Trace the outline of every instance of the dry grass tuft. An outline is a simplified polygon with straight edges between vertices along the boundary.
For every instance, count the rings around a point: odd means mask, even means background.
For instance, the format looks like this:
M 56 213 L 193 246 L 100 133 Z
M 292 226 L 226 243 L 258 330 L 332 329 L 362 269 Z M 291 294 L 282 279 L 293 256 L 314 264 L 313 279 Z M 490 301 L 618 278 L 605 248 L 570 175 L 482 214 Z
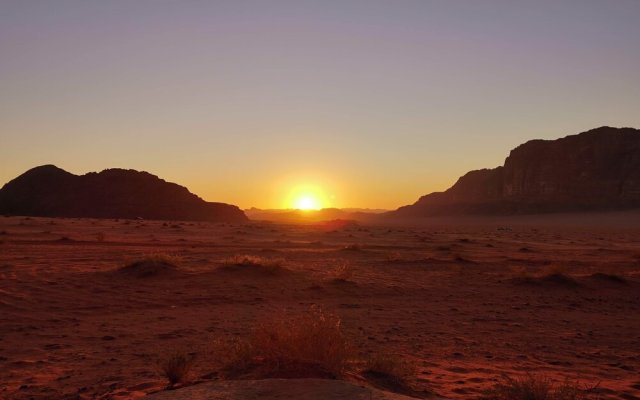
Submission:
M 337 263 L 334 269 L 330 271 L 330 276 L 333 281 L 340 282 L 350 282 L 354 274 L 354 270 L 351 264 L 347 261 L 342 260 Z
M 169 382 L 169 387 L 172 387 L 180 383 L 184 383 L 188 381 L 189 375 L 195 359 L 191 356 L 183 352 L 174 352 L 158 362 L 158 367 L 159 371 Z
M 285 270 L 284 266 L 285 260 L 281 258 L 271 258 L 249 255 L 236 255 L 225 259 L 222 263 L 225 270 L 249 270 L 260 271 L 268 273 L 277 273 Z
M 308 312 L 295 316 L 277 315 L 257 325 L 248 338 L 226 342 L 215 343 L 214 352 L 222 363 L 221 374 L 226 377 L 233 378 L 248 376 L 254 378 L 336 378 L 343 375 L 349 362 L 354 359 L 354 351 L 342 331 L 340 318 L 332 314 L 326 313 L 317 307 L 312 307 Z
M 137 278 L 148 278 L 177 272 L 180 261 L 180 257 L 162 253 L 145 255 L 144 257 L 128 263 L 128 264 L 118 270 L 121 273 L 125 275 Z
M 343 247 L 342 250 L 347 251 L 362 251 L 364 250 L 362 246 L 358 244 L 348 244 Z
M 484 395 L 483 399 L 488 400 L 581 400 L 588 399 L 588 392 L 594 389 L 581 389 L 578 384 L 567 381 L 561 384 L 557 384 L 545 377 L 528 375 L 518 378 L 504 377 L 503 381 L 497 384 Z

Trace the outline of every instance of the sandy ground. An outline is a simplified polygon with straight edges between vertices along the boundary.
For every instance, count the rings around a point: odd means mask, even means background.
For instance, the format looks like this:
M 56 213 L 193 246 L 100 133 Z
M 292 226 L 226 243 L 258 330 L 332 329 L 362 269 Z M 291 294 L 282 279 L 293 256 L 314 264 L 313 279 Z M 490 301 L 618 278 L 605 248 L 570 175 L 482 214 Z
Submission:
M 640 399 L 640 228 L 597 228 L 481 225 L 465 226 L 332 228 L 262 224 L 238 225 L 176 222 L 0 217 L 0 399 L 135 398 L 162 388 L 164 382 L 156 371 L 156 360 L 171 349 L 188 349 L 196 355 L 195 375 L 202 376 L 213 371 L 208 347 L 215 338 L 246 334 L 255 321 L 278 310 L 303 311 L 315 303 L 342 317 L 346 333 L 367 352 L 395 352 L 416 360 L 420 373 L 411 383 L 416 391 L 457 399 L 474 398 L 503 374 L 539 373 L 558 379 L 577 379 L 589 385 L 597 383 L 603 399 Z M 179 257 L 180 272 L 140 280 L 113 272 L 128 262 L 156 252 Z M 282 259 L 289 272 L 273 275 L 218 270 L 225 258 L 242 254 Z M 347 261 L 354 273 L 347 283 L 333 281 L 336 266 Z M 576 280 L 526 278 L 557 272 Z M 623 283 L 606 276 L 591 276 L 595 273 L 615 274 L 627 280 Z
M 415 400 L 414 398 L 394 393 L 380 391 L 367 386 L 360 386 L 340 380 L 306 379 L 266 379 L 262 380 L 224 381 L 220 380 L 189 386 L 176 390 L 158 392 L 149 396 L 149 400 L 227 400 L 231 399 L 254 400 L 274 400 L 278 399 L 315 400 Z

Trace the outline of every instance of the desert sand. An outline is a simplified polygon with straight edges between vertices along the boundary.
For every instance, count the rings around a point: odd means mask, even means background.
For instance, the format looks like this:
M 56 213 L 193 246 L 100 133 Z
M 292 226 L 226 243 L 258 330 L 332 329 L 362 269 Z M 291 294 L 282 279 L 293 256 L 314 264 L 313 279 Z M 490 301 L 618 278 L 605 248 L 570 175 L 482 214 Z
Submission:
M 165 391 L 156 393 L 149 396 L 149 400 L 217 400 L 240 399 L 246 400 L 273 399 L 322 400 L 328 399 L 341 400 L 411 400 L 415 398 L 379 390 L 342 381 L 321 379 L 267 379 L 263 380 L 227 381 L 212 382 L 207 384 L 194 385 L 175 391 Z
M 0 217 L 0 399 L 132 399 L 163 390 L 167 383 L 157 372 L 157 360 L 172 349 L 185 349 L 195 356 L 194 380 L 216 380 L 210 348 L 215 338 L 246 335 L 258 319 L 280 310 L 302 313 L 314 304 L 340 316 L 347 335 L 366 353 L 389 352 L 400 354 L 418 363 L 418 374 L 409 381 L 415 397 L 476 398 L 504 374 L 517 375 L 527 372 L 594 385 L 602 399 L 640 399 L 640 226 L 606 226 L 553 225 L 509 222 L 407 226 L 280 225 L 267 223 L 227 224 L 188 222 Z M 173 256 L 178 267 L 145 277 L 120 271 L 122 267 L 146 255 L 159 253 Z M 283 268 L 276 274 L 222 267 L 225 259 L 244 254 L 280 262 Z

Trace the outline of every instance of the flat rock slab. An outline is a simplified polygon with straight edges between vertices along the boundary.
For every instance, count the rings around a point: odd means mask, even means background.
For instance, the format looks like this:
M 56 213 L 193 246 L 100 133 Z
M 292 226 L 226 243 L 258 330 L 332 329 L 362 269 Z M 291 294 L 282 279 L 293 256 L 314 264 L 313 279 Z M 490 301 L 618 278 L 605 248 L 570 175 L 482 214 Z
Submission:
M 216 381 L 199 384 L 174 390 L 159 392 L 145 397 L 154 400 L 232 400 L 236 399 L 249 400 L 257 399 L 266 400 L 286 399 L 307 400 L 324 400 L 328 399 L 345 400 L 416 400 L 415 398 L 393 393 L 381 391 L 376 389 L 343 381 L 319 379 L 269 379 L 263 380 Z

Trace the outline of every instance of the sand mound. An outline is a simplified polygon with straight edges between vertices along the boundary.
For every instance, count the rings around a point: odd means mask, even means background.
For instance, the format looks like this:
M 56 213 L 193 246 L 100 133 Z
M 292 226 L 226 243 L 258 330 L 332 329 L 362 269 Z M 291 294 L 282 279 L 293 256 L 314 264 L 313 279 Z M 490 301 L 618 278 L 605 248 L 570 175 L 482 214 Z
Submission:
M 258 399 L 265 400 L 285 399 L 308 400 L 324 400 L 328 399 L 337 400 L 410 400 L 414 398 L 366 387 L 343 381 L 318 379 L 268 379 L 266 380 L 227 381 L 218 381 L 200 384 L 171 391 L 159 392 L 145 397 L 151 400 L 218 400 L 235 399 L 254 400 Z
M 564 274 L 558 273 L 551 273 L 553 274 L 546 275 L 540 278 L 539 278 L 542 282 L 550 284 L 558 285 L 559 286 L 574 287 L 581 286 L 576 280 L 571 277 Z
M 146 259 L 140 260 L 131 263 L 117 270 L 118 274 L 129 277 L 140 279 L 164 276 L 171 276 L 176 275 L 179 271 L 176 265 L 166 260 L 153 258 Z
M 582 286 L 576 280 L 571 277 L 561 273 L 554 273 L 538 277 L 519 277 L 511 279 L 512 282 L 519 285 L 527 285 L 544 286 L 555 287 L 576 288 Z
M 624 277 L 612 274 L 602 273 L 595 273 L 591 275 L 590 276 L 591 279 L 603 282 L 611 283 L 616 284 L 626 284 L 628 283 L 626 279 Z

